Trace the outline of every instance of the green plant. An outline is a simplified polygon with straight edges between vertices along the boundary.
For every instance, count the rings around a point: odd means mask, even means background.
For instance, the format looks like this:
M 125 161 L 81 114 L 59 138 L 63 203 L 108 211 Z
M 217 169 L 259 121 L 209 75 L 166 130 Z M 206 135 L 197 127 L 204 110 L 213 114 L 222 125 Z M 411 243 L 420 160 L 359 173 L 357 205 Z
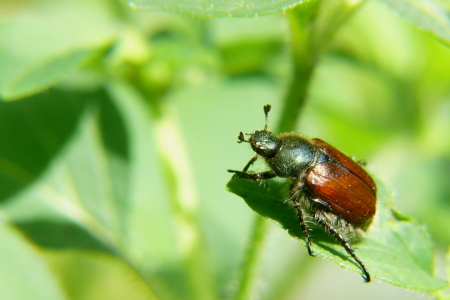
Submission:
M 448 178 L 450 162 L 449 54 L 450 26 L 447 2 L 405 0 L 372 2 L 360 1 L 257 1 L 230 5 L 228 1 L 131 1 L 133 7 L 183 12 L 181 15 L 130 10 L 126 5 L 114 0 L 81 1 L 25 0 L 2 3 L 0 30 L 0 196 L 3 221 L 0 227 L 0 299 L 188 299 L 247 298 L 284 299 L 309 276 L 312 263 L 319 260 L 301 256 L 306 250 L 296 245 L 303 241 L 288 206 L 283 204 L 283 183 L 272 179 L 262 186 L 236 179 L 228 181 L 228 190 L 244 198 L 245 202 L 223 188 L 230 177 L 226 170 L 243 167 L 252 154 L 235 143 L 238 132 L 262 127 L 261 106 L 270 102 L 274 108 L 270 126 L 278 132 L 298 130 L 325 139 L 344 151 L 367 159 L 369 168 L 379 176 L 380 198 L 376 223 L 358 249 L 372 276 L 404 288 L 433 292 L 444 288 L 447 283 L 433 276 L 433 243 L 425 227 L 399 210 L 426 222 L 440 249 L 450 245 L 449 230 L 444 224 L 450 223 Z M 359 272 L 335 243 L 317 229 L 315 251 L 343 267 Z M 385 185 L 398 192 L 398 210 L 392 202 L 392 193 Z M 243 17 L 266 14 L 276 15 L 256 18 L 213 18 L 222 16 Z M 272 219 L 296 239 L 290 239 L 286 233 L 264 219 Z M 393 16 L 387 6 L 414 25 Z M 254 215 L 249 206 L 264 217 Z

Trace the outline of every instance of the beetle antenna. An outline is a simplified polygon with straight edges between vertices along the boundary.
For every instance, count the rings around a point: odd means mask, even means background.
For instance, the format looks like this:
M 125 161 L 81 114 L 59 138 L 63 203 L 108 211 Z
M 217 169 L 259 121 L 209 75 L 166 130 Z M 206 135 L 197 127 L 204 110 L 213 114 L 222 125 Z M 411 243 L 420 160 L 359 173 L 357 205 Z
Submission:
M 249 140 L 245 140 L 245 139 L 243 132 L 240 132 L 239 136 L 238 137 L 238 143 L 246 142 L 252 144 L 253 144 L 255 143 Z M 253 134 L 248 133 L 244 134 L 247 135 L 253 136 Z
M 253 143 L 251 142 L 247 140 L 246 141 L 243 133 L 244 132 L 240 132 L 239 136 L 238 137 L 238 143 L 246 142 L 249 143 Z M 248 135 L 252 135 L 250 134 L 245 134 Z
M 268 126 L 268 114 L 271 109 L 271 105 L 269 104 L 268 104 L 264 106 L 265 122 L 264 130 L 266 131 Z
M 246 141 L 242 132 L 241 131 L 238 137 L 238 143 L 246 142 Z

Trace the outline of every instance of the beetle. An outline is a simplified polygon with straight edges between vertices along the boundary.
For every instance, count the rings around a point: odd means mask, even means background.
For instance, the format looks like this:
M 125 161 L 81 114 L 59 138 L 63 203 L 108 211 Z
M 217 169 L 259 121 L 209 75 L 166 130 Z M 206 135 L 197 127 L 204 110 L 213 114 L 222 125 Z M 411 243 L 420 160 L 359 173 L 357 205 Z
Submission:
M 327 143 L 317 138 L 309 139 L 294 133 L 284 133 L 277 136 L 268 130 L 268 114 L 272 106 L 268 104 L 264 106 L 265 122 L 264 128 L 247 135 L 251 137 L 247 140 L 241 131 L 238 137 L 238 143 L 249 142 L 255 154 L 241 171 L 227 170 L 236 177 L 258 181 L 278 177 L 291 179 L 291 185 L 289 191 L 289 201 L 295 208 L 299 223 L 304 234 L 309 255 L 315 256 L 311 248 L 312 240 L 306 220 L 312 220 L 319 224 L 341 244 L 362 270 L 362 276 L 365 282 L 370 282 L 370 276 L 368 270 L 355 253 L 355 249 L 350 245 L 351 241 L 360 239 L 368 228 L 376 212 L 376 197 L 377 189 L 374 181 L 366 171 L 361 167 L 362 163 L 358 163 Z M 260 157 L 264 158 L 270 170 L 259 173 L 248 171 L 252 164 Z

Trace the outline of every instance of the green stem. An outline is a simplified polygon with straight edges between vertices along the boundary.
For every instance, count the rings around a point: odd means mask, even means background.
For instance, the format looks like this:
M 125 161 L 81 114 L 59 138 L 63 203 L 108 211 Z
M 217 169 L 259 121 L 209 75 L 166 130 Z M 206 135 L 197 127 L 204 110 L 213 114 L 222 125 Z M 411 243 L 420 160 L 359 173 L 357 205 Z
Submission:
M 308 4 L 299 6 L 290 16 L 292 37 L 292 59 L 294 66 L 293 77 L 285 100 L 281 119 L 277 127 L 277 132 L 283 132 L 292 131 L 295 127 L 301 108 L 306 100 L 306 92 L 308 87 L 314 64 L 311 53 L 311 47 L 308 23 L 312 20 L 317 11 L 318 1 L 310 1 Z M 239 288 L 235 298 L 239 300 L 251 298 L 251 294 L 255 279 L 256 271 L 262 250 L 265 236 L 267 236 L 268 226 L 264 217 L 258 215 L 255 219 L 249 244 L 241 269 L 241 278 Z
M 293 67 L 293 73 L 291 82 L 284 102 L 284 106 L 281 119 L 276 132 L 286 132 L 293 131 L 297 123 L 302 108 L 306 101 L 308 89 L 312 72 L 316 62 L 314 55 L 313 46 L 311 39 L 311 27 L 317 13 L 319 1 L 311 1 L 307 3 L 299 6 L 289 13 L 289 18 L 291 30 L 291 51 Z
M 257 215 L 254 220 L 253 229 L 249 242 L 249 246 L 246 251 L 241 270 L 239 285 L 235 299 L 240 300 L 244 300 L 252 298 L 251 295 L 255 279 L 255 275 L 258 264 L 259 259 L 263 248 L 264 238 L 267 232 L 268 224 L 264 217 Z
M 112 13 L 117 20 L 125 21 L 127 23 L 133 23 L 135 22 L 131 16 L 129 7 L 122 1 L 118 0 L 111 0 L 113 1 L 109 1 L 110 9 Z
M 311 58 L 308 28 L 307 24 L 314 15 L 316 11 L 317 1 L 312 1 L 306 6 L 303 5 L 294 11 L 300 10 L 300 12 L 292 13 L 290 17 L 292 37 L 292 52 L 294 68 L 291 84 L 284 102 L 284 106 L 281 119 L 277 127 L 277 132 L 285 132 L 294 130 L 300 110 L 304 103 L 306 98 L 306 92 L 314 64 Z M 255 220 L 253 227 L 252 234 L 241 270 L 242 277 L 236 299 L 248 299 L 255 279 L 255 273 L 262 249 L 265 235 L 266 236 L 268 227 L 264 218 L 258 215 Z
M 291 299 L 291 292 L 293 287 L 297 288 L 299 283 L 306 282 L 311 270 L 318 260 L 316 259 L 312 259 L 305 250 L 294 257 L 286 268 L 282 276 L 278 278 L 271 283 L 270 291 L 267 295 L 266 299 L 274 299 L 278 300 L 287 299 Z
M 293 68 L 293 76 L 284 102 L 284 106 L 280 123 L 277 128 L 277 132 L 289 132 L 294 130 L 298 122 L 301 111 L 306 102 L 307 94 L 314 69 L 325 48 L 329 43 L 340 26 L 351 14 L 365 2 L 365 0 L 344 0 L 340 1 L 332 0 L 322 0 L 320 1 L 312 0 L 301 5 L 289 12 L 289 18 L 291 30 L 291 49 Z
M 282 114 L 276 132 L 287 132 L 295 130 L 301 111 L 306 101 L 312 75 L 317 62 L 325 47 L 331 39 L 339 26 L 364 0 L 341 1 L 327 0 L 318 1 L 312 0 L 298 6 L 288 14 L 291 27 L 291 49 L 293 68 L 292 79 L 285 98 Z M 265 220 L 262 216 L 257 216 L 254 222 L 252 233 L 241 269 L 241 281 L 235 299 L 246 299 L 250 298 L 255 279 L 257 266 L 263 247 L 264 238 L 267 234 L 268 227 Z
M 159 155 L 163 166 L 164 174 L 164 178 L 167 185 L 168 196 L 172 207 L 173 222 L 177 232 L 178 248 L 184 263 L 184 271 L 189 289 L 190 296 L 186 298 L 194 299 L 205 300 L 215 299 L 216 297 L 213 287 L 213 281 L 208 268 L 208 258 L 206 252 L 199 222 L 198 211 L 198 198 L 193 179 L 194 177 L 189 162 L 177 117 L 170 103 L 161 103 L 160 107 L 162 112 L 155 125 L 155 132 Z

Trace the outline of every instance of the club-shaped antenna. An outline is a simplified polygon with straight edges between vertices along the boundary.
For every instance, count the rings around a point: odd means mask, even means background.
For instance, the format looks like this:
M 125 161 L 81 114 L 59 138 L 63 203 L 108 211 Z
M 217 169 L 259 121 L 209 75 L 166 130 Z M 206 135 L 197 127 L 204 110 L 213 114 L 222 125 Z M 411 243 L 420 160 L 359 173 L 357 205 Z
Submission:
M 266 131 L 268 126 L 268 114 L 271 109 L 271 105 L 269 104 L 268 104 L 264 106 L 265 122 L 264 130 Z
M 269 104 L 268 104 L 264 106 L 265 121 L 265 125 L 263 130 L 266 131 L 267 131 L 268 123 L 268 114 L 271 109 L 271 105 Z M 239 136 L 238 137 L 238 143 L 246 142 L 252 144 L 254 143 L 248 140 L 245 140 L 245 138 L 243 132 L 240 132 Z M 248 133 L 244 134 L 252 136 L 254 134 Z

